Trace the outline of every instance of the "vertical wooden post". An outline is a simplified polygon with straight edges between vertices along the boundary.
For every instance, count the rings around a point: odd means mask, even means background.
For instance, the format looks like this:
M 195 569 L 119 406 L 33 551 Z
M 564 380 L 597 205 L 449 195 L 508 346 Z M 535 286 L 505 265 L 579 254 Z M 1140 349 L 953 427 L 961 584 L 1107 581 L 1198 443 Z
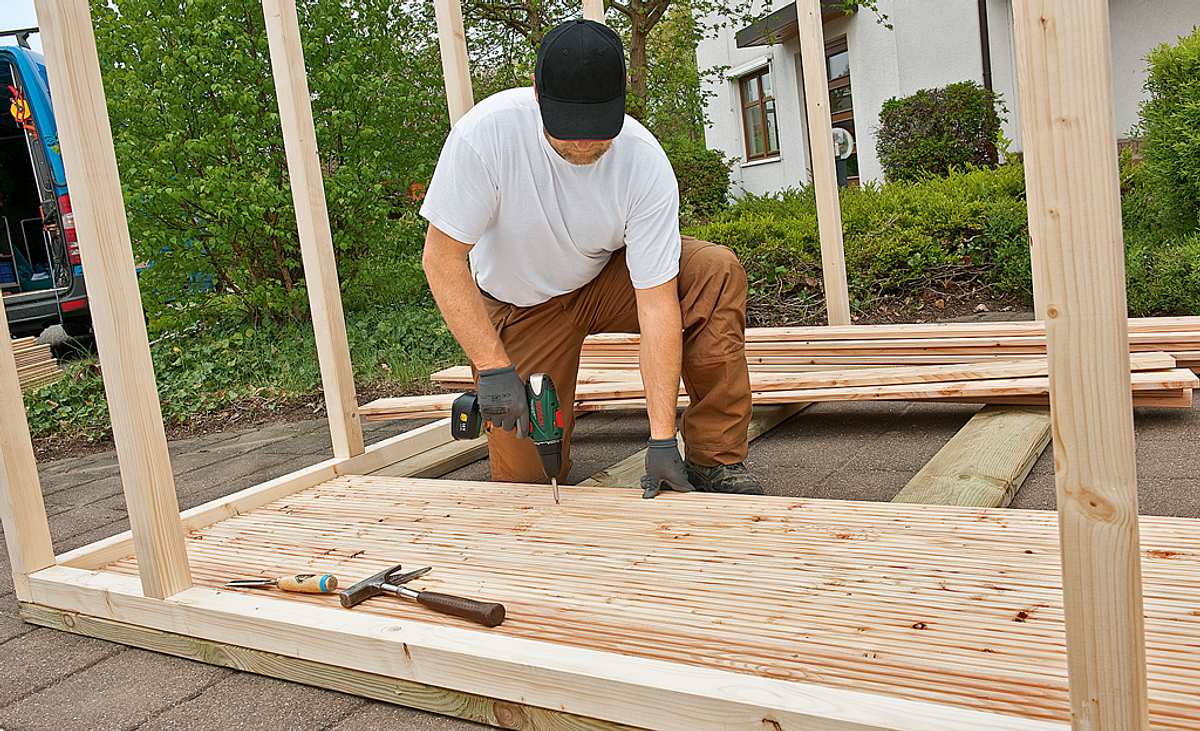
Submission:
M 1068 665 L 1073 724 L 1076 729 L 1128 731 L 1148 728 L 1142 595 L 1137 514 L 1136 472 L 1128 354 L 1124 256 L 1111 80 L 1111 53 L 1108 5 L 1104 0 L 1014 0 L 1016 47 L 1022 66 L 1020 98 L 1031 231 L 1044 296 L 1058 508 L 1060 525 Z
M 1051 139 L 1044 137 L 1032 140 L 1027 139 L 1025 131 L 1035 125 L 1049 126 L 1049 120 L 1044 116 L 1050 113 L 1048 106 L 1044 104 L 1039 108 L 1030 108 L 1036 101 L 1033 96 L 1037 87 L 1037 75 L 1043 72 L 1025 50 L 1029 42 L 1027 27 L 1020 15 L 1021 8 L 1013 4 L 1015 60 L 1023 152 L 1027 153 L 1031 146 L 1054 144 Z M 1034 200 L 1042 192 L 1030 190 L 1027 194 L 1030 237 L 1031 272 L 1035 319 L 1042 321 L 1046 319 L 1047 294 L 1045 290 L 1044 257 L 1040 252 L 1040 233 L 1034 220 L 1037 211 L 1045 209 L 1044 202 Z M 1044 149 L 1040 155 L 1048 154 Z
M 191 579 L 142 306 L 88 3 L 77 0 L 35 0 L 64 160 L 76 221 L 83 266 L 88 276 L 89 301 L 143 592 L 148 597 L 165 598 L 191 586 Z
M 604 4 L 603 0 L 582 0 L 582 13 L 584 18 L 590 20 L 602 23 L 604 22 L 605 12 Z
M 463 115 L 473 107 L 474 101 L 460 0 L 433 0 L 439 37 L 440 53 L 444 75 L 444 81 L 451 125 L 455 124 Z
M 28 574 L 53 565 L 55 560 L 47 516 L 44 505 L 33 446 L 31 439 L 4 306 L 0 298 L 0 525 L 3 529 L 17 598 L 21 601 L 30 601 Z
M 797 0 L 799 37 L 802 64 L 807 123 L 810 141 L 812 175 L 816 198 L 824 283 L 829 325 L 847 325 L 851 323 L 844 253 L 842 223 L 834 154 L 823 26 L 820 0 Z
M 364 439 L 360 421 L 353 372 L 314 124 L 295 0 L 264 0 L 263 5 L 273 73 L 277 95 L 304 270 L 326 405 L 335 457 L 346 458 L 364 453 Z

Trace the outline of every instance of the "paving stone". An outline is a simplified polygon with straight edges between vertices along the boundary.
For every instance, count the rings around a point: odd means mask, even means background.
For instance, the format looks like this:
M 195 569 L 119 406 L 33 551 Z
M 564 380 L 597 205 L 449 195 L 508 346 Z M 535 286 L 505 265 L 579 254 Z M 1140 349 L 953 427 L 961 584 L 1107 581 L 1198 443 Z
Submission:
M 0 728 L 8 728 L 17 725 L 6 715 L 10 708 L 22 706 L 28 701 L 21 699 L 85 668 L 123 651 L 122 647 L 98 640 L 44 628 L 40 628 L 0 645 L 0 709 Z M 73 699 L 68 705 L 76 704 Z
M 337 723 L 366 704 L 361 698 L 245 673 L 234 673 L 147 722 L 139 728 L 146 731 L 161 731 L 169 729 L 186 729 L 190 731 L 223 731 L 233 729 L 241 731 L 276 731 L 280 729 L 311 729 L 324 728 Z
M 482 731 L 490 727 L 450 717 L 440 716 L 400 706 L 374 702 L 367 705 L 337 725 L 332 727 L 331 731 L 381 731 L 385 729 L 403 729 L 407 731 Z
M 98 479 L 44 495 L 44 501 L 49 515 L 54 515 L 71 510 L 85 508 L 89 506 L 123 494 L 121 477 L 115 476 Z
M 18 617 L 18 609 L 14 594 L 0 600 L 0 645 L 33 631 L 38 628 L 25 622 Z M 8 573 L 7 568 L 4 573 Z
M 92 506 L 51 516 L 49 520 L 52 538 L 54 539 L 56 552 L 68 550 L 69 541 L 77 536 L 111 526 L 124 523 L 124 528 L 114 528 L 109 535 L 128 529 L 127 516 L 122 503 L 120 509 L 97 504 Z
M 231 672 L 224 669 L 134 649 L 121 649 L 119 654 L 51 685 L 0 711 L 0 727 L 19 728 L 54 728 L 60 731 L 99 731 L 131 728 L 197 694 Z

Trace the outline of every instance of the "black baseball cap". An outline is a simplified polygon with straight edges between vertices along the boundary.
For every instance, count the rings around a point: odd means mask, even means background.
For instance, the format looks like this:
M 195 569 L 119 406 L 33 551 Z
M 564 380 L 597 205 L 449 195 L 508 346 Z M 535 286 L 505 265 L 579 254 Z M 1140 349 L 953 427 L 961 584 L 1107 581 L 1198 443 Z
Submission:
M 539 48 L 535 71 L 535 81 L 542 120 L 546 131 L 555 138 L 567 140 L 605 140 L 615 138 L 622 129 L 625 113 L 626 71 L 623 48 L 619 36 L 604 24 L 589 20 L 579 19 L 565 22 L 557 26 L 544 36 Z

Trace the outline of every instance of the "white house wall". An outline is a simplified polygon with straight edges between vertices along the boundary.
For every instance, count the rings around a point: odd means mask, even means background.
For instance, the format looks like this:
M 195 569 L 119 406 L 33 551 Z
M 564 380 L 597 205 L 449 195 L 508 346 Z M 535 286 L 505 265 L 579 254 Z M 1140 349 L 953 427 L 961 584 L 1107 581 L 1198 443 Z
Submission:
M 881 182 L 883 175 L 875 150 L 874 135 L 881 106 L 889 98 L 965 80 L 983 81 L 976 0 L 879 0 L 880 10 L 888 15 L 892 28 L 881 25 L 869 10 L 825 23 L 825 39 L 847 36 L 861 180 Z M 734 37 L 737 28 L 730 28 L 715 38 L 702 41 L 696 54 L 701 68 L 717 66 L 736 67 L 767 56 L 771 61 L 778 111 L 780 158 L 776 161 L 734 165 L 733 190 L 764 193 L 802 185 L 810 179 L 797 39 L 793 38 L 780 45 L 737 49 Z M 1117 128 L 1123 137 L 1137 121 L 1139 104 L 1144 97 L 1145 57 L 1152 47 L 1190 32 L 1200 21 L 1200 0 L 1110 0 L 1113 35 L 1114 88 Z M 988 0 L 993 86 L 1009 109 L 1003 132 L 1013 143 L 1013 151 L 1020 151 L 1019 111 L 1013 50 L 1011 0 Z M 705 131 L 708 145 L 740 160 L 745 157 L 739 98 L 734 80 L 729 80 L 710 86 L 715 93 L 708 105 L 709 125 Z

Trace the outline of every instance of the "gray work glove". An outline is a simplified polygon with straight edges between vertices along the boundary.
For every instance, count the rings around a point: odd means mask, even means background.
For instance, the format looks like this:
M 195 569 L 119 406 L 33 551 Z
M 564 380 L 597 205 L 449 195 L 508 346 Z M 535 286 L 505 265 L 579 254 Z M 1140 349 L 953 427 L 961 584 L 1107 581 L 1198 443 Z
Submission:
M 484 420 L 505 430 L 515 430 L 518 438 L 526 438 L 530 432 L 529 404 L 525 384 L 518 374 L 514 364 L 503 368 L 479 371 L 477 391 L 481 414 Z
M 681 492 L 692 492 L 694 488 L 688 479 L 684 463 L 678 449 L 676 438 L 666 439 L 649 439 L 645 463 L 646 474 L 641 478 L 641 486 L 644 490 L 643 499 L 650 499 L 655 497 L 665 488 Z

